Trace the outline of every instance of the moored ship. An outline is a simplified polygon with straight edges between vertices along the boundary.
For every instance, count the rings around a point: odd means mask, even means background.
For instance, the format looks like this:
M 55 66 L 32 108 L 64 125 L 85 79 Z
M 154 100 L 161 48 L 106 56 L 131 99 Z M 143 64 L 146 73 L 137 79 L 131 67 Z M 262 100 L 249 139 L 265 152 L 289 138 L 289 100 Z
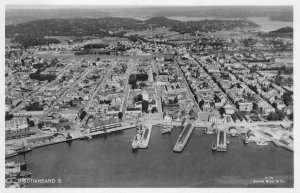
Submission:
M 152 129 L 152 126 L 146 127 L 147 126 L 143 126 L 143 131 L 140 141 L 140 148 L 147 148 L 149 143 L 150 138 Z

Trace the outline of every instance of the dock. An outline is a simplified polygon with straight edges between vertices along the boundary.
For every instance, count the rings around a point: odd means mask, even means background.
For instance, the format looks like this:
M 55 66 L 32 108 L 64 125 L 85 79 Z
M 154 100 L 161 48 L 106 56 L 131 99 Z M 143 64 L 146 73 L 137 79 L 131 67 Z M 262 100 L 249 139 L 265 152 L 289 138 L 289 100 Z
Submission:
M 217 149 L 215 150 L 219 151 L 224 152 L 227 150 L 226 138 L 226 134 L 225 131 L 221 130 L 218 130 L 217 137 Z
M 142 125 L 145 127 L 143 133 L 140 144 L 140 146 L 138 147 L 143 148 L 147 148 L 149 143 L 150 138 L 152 129 L 152 125 Z
M 177 141 L 173 149 L 174 152 L 182 152 L 188 140 L 194 129 L 194 126 L 190 123 L 188 123 L 183 130 L 179 136 Z

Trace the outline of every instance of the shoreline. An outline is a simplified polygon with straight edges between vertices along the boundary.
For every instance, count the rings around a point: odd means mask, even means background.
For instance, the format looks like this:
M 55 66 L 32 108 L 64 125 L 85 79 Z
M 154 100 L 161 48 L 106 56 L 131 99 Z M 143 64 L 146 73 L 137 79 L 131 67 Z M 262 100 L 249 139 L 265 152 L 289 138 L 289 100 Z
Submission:
M 66 142 L 71 142 L 75 140 L 82 139 L 82 140 L 86 139 L 90 136 L 95 136 L 99 135 L 106 134 L 117 131 L 131 129 L 135 128 L 137 126 L 131 126 L 130 124 L 130 126 L 123 128 L 125 127 L 120 127 L 112 129 L 109 130 L 105 132 L 103 131 L 98 131 L 87 134 L 89 135 L 83 134 L 79 136 L 72 137 L 72 139 L 65 139 L 58 141 L 54 141 L 40 144 L 32 145 L 30 146 L 31 150 L 42 147 L 53 145 Z M 17 154 L 12 156 L 6 156 L 5 154 L 5 159 L 14 158 L 12 157 L 19 156 L 17 155 L 24 153 L 22 152 L 17 152 Z
M 39 144 L 33 145 L 31 146 L 31 150 L 38 148 L 44 147 L 61 143 L 68 142 L 70 141 L 71 142 L 78 139 L 83 140 L 87 139 L 92 136 L 94 136 L 111 133 L 116 131 L 120 131 L 124 130 L 131 129 L 135 128 L 137 126 L 132 126 L 130 125 L 126 127 L 127 128 L 121 127 L 111 129 L 105 132 L 103 131 L 98 131 L 87 134 L 89 135 L 83 134 L 79 136 L 72 137 L 72 139 L 65 139 L 58 141 L 54 141 L 46 143 Z M 268 139 L 268 141 L 273 143 L 276 147 L 281 147 L 292 152 L 294 152 L 294 148 L 284 144 L 279 141 L 280 140 L 274 139 Z M 5 154 L 5 159 L 13 158 L 14 157 L 19 155 L 23 153 L 24 152 L 17 152 L 17 154 L 12 156 L 6 156 Z M 246 132 L 240 131 L 239 130 L 238 134 L 241 135 Z M 194 129 L 198 129 L 196 126 Z M 152 125 L 155 126 L 157 125 Z M 229 135 L 228 132 L 227 134 Z M 206 134 L 209 135 L 211 134 Z M 25 153 L 27 153 L 26 151 Z

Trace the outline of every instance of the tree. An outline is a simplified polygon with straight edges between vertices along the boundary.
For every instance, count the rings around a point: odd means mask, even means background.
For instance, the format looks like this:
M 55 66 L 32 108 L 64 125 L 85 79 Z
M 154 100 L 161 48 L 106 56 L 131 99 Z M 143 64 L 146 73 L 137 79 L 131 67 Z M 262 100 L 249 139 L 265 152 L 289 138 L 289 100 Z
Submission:
M 38 128 L 41 129 L 43 127 L 44 123 L 43 122 L 39 122 L 38 124 Z
M 214 100 L 216 103 L 221 102 L 220 98 L 215 94 L 214 96 Z
M 288 114 L 288 118 L 291 120 L 293 120 L 293 111 L 289 116 Z
M 142 112 L 144 112 L 148 113 L 148 101 L 144 100 L 142 100 Z
M 273 102 L 272 105 L 273 108 L 277 109 L 277 103 Z
M 147 85 L 143 82 L 142 81 L 139 85 L 140 88 L 145 87 Z
M 155 107 L 154 106 L 151 110 L 151 113 L 153 113 L 157 112 L 157 108 Z
M 7 121 L 13 118 L 14 116 L 13 115 L 8 113 L 7 111 L 5 114 L 5 121 Z
M 197 114 L 195 110 L 193 109 L 192 109 L 189 111 L 189 115 L 190 117 L 195 119 L 197 116 Z
M 136 84 L 132 84 L 131 89 L 138 89 L 138 85 Z
M 267 120 L 272 121 L 282 120 L 285 116 L 284 112 L 279 110 L 274 111 L 276 112 L 270 112 L 267 117 Z
M 224 107 L 220 107 L 219 110 L 219 114 L 220 112 L 222 119 L 223 117 L 223 116 L 226 112 L 225 108 Z
M 177 96 L 176 96 L 173 101 L 173 104 L 177 104 L 178 102 Z
M 118 118 L 122 120 L 123 114 L 124 113 L 120 112 L 118 114 Z
M 148 79 L 148 74 L 136 74 L 136 80 L 139 81 L 147 81 Z
M 257 110 L 258 108 L 258 104 L 257 103 L 253 103 L 253 110 Z
M 33 120 L 31 120 L 27 119 L 27 123 L 29 127 L 31 127 L 35 126 L 35 124 Z
M 73 102 L 75 101 L 71 100 L 68 102 L 71 107 L 76 107 L 77 105 Z
M 33 102 L 35 103 L 30 103 L 29 105 L 25 107 L 25 110 L 30 111 L 42 111 L 43 109 L 43 107 L 38 103 L 40 102 Z
M 279 120 L 280 120 L 284 119 L 285 115 L 285 113 L 283 111 L 279 110 L 275 110 L 275 112 L 278 116 Z
M 155 80 L 155 77 L 158 75 L 154 72 L 152 73 Z
M 292 103 L 293 99 L 291 95 L 293 94 L 287 92 L 285 93 L 284 93 L 282 97 L 283 99 L 284 104 L 287 106 L 288 106 Z
M 204 100 L 202 98 L 201 101 L 199 102 L 199 106 L 201 109 L 204 103 Z
M 50 65 L 54 65 L 58 63 L 59 62 L 57 58 L 53 58 L 55 59 L 52 59 L 50 63 L 52 64 Z
M 137 79 L 135 74 L 131 74 L 129 77 L 128 84 L 133 85 L 137 83 Z
M 137 97 L 137 101 L 142 101 L 143 99 L 143 97 L 140 93 Z
M 83 111 L 80 116 L 80 120 L 82 120 L 86 115 L 87 114 L 86 111 Z

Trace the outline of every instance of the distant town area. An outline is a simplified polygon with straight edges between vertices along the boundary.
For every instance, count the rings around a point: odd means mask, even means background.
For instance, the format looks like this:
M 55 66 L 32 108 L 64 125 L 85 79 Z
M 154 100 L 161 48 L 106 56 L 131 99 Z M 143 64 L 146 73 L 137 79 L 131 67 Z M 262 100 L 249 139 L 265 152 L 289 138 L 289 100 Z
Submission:
M 208 20 L 183 22 L 162 17 L 156 17 L 143 21 L 134 19 L 118 18 L 84 19 L 50 19 L 6 26 L 5 69 L 5 157 L 8 158 L 25 153 L 39 147 L 80 139 L 90 139 L 94 136 L 132 128 L 138 130 L 129 145 L 134 150 L 148 148 L 152 129 L 160 129 L 163 134 L 172 132 L 172 127 L 182 127 L 182 132 L 173 148 L 174 152 L 182 152 L 193 130 L 199 130 L 208 135 L 214 135 L 215 139 L 210 146 L 213 151 L 226 151 L 230 146 L 230 137 L 241 136 L 244 144 L 253 143 L 260 145 L 267 145 L 273 143 L 290 151 L 294 151 L 293 118 L 293 28 L 287 27 L 268 32 L 260 31 L 256 23 L 246 20 Z M 26 175 L 11 169 L 7 166 L 6 173 L 9 177 Z

